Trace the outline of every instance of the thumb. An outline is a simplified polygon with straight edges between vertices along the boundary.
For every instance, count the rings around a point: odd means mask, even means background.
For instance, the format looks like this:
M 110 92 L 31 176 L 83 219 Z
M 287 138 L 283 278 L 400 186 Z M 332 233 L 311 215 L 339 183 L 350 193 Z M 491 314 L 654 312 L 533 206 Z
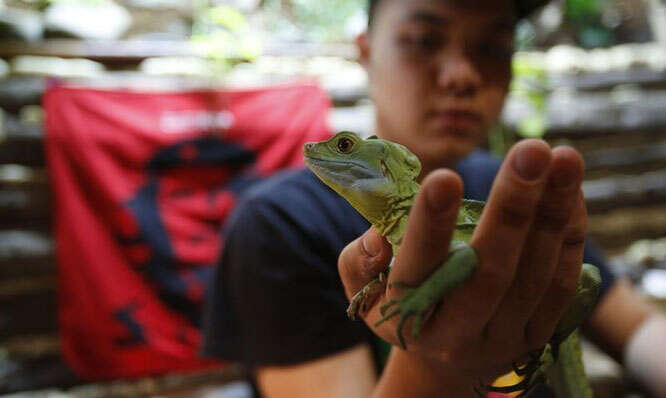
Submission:
M 391 260 L 392 254 L 392 250 L 390 245 L 379 233 L 375 227 L 371 227 L 361 236 L 347 245 L 343 250 L 339 258 L 338 265 L 338 269 L 347 297 L 350 299 L 366 285 L 374 279 L 378 277 L 379 273 L 386 270 Z

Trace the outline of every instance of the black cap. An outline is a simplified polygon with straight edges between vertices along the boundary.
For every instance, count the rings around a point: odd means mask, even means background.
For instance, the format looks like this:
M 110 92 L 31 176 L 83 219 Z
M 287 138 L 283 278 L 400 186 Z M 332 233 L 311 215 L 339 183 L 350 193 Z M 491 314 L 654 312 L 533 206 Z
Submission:
M 534 11 L 548 3 L 551 0 L 514 0 L 516 7 L 518 19 L 521 19 L 526 17 Z M 377 5 L 382 0 L 367 0 L 369 20 L 368 19 L 369 26 L 371 23 L 375 8 Z

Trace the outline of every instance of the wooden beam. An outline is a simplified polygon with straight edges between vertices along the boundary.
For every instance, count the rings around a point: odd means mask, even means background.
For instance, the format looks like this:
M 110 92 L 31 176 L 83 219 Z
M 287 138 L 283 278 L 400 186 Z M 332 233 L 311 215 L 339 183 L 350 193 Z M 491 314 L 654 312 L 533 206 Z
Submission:
M 666 71 L 660 71 L 647 68 L 591 73 L 584 73 L 576 75 L 556 75 L 549 78 L 549 85 L 553 87 L 558 87 L 567 86 L 582 90 L 597 91 L 608 90 L 620 84 L 634 84 L 649 88 L 666 88 Z
M 86 58 L 106 64 L 136 64 L 147 58 L 154 57 L 165 57 L 206 56 L 201 50 L 188 41 L 138 40 L 87 40 L 65 39 L 48 39 L 37 43 L 27 43 L 15 41 L 0 42 L 0 58 L 10 58 L 21 55 L 49 56 L 67 58 Z M 300 43 L 266 43 L 263 47 L 262 55 L 273 56 L 297 56 L 302 57 L 325 56 L 331 56 L 354 59 L 358 56 L 354 45 L 345 43 L 332 44 Z

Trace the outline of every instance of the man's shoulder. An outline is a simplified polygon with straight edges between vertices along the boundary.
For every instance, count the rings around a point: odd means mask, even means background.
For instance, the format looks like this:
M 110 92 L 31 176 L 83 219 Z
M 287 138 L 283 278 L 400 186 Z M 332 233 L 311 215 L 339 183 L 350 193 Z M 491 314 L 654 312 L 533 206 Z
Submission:
M 330 190 L 324 185 L 306 168 L 297 168 L 279 172 L 268 178 L 256 184 L 243 194 L 243 201 L 264 202 L 284 204 L 286 199 L 293 199 L 295 196 L 303 198 L 303 193 L 316 193 L 320 195 L 332 196 Z
M 319 180 L 308 168 L 285 170 L 251 187 L 242 195 L 231 221 L 229 227 L 248 219 L 258 217 L 263 220 L 262 224 L 283 224 L 313 232 L 325 229 L 331 229 L 344 232 L 357 233 L 358 228 L 367 228 L 366 223 L 362 218 L 347 202 Z
M 335 209 L 345 205 L 342 199 L 315 177 L 309 169 L 299 168 L 280 172 L 258 183 L 242 195 L 239 207 L 241 211 L 246 208 L 263 211 L 278 211 L 289 214 L 299 214 L 306 216 L 310 212 L 335 211 Z
M 309 170 L 299 169 L 281 172 L 253 185 L 241 194 L 232 216 L 225 226 L 225 245 L 222 251 L 210 295 L 211 299 L 207 312 L 204 352 L 208 355 L 251 365 L 291 365 L 323 357 L 354 346 L 367 339 L 368 332 L 364 325 L 347 320 L 344 314 L 347 303 L 337 271 L 337 259 L 341 250 L 364 230 L 360 228 L 362 218 L 341 198 L 316 178 Z M 308 319 L 307 329 L 302 327 L 303 316 Z M 318 331 L 316 340 L 311 338 L 312 330 Z M 277 337 L 281 344 L 275 343 Z

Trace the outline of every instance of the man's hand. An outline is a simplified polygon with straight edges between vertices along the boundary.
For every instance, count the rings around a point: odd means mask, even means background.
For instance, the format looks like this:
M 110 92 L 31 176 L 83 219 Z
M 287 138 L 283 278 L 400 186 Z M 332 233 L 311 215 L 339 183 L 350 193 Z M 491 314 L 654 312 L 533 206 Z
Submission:
M 509 369 L 512 363 L 526 359 L 529 353 L 539 349 L 547 342 L 573 296 L 582 262 L 586 222 L 584 203 L 580 188 L 583 172 L 583 161 L 575 150 L 563 147 L 552 150 L 543 141 L 527 140 L 516 145 L 508 154 L 497 176 L 488 201 L 471 242 L 478 256 L 478 266 L 470 280 L 447 296 L 425 323 L 418 340 L 407 340 L 408 352 L 476 378 L 489 379 Z M 463 189 L 459 177 L 451 171 L 439 170 L 427 176 L 411 211 L 409 224 L 387 285 L 394 281 L 417 287 L 446 259 Z M 391 257 L 391 246 L 372 228 L 345 248 L 339 259 L 339 272 L 349 298 L 387 267 Z M 401 295 L 400 289 L 388 287 L 362 317 L 377 335 L 390 342 L 396 343 L 396 321 L 386 322 L 378 327 L 373 326 L 381 316 L 379 308 L 385 302 Z

